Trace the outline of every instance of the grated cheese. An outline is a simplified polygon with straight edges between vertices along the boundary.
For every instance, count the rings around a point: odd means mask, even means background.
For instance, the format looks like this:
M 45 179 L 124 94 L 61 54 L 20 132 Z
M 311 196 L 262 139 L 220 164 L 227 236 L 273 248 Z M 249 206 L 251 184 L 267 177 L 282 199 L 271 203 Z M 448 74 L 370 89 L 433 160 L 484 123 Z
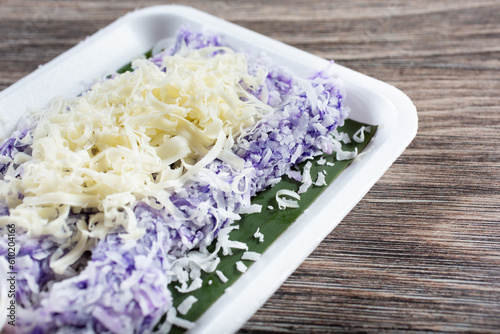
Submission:
M 128 239 L 139 239 L 145 231 L 137 226 L 132 209 L 137 201 L 154 196 L 167 211 L 175 210 L 168 199 L 168 194 L 177 189 L 212 161 L 219 158 L 236 169 L 243 169 L 243 159 L 230 151 L 235 139 L 242 134 L 273 109 L 243 88 L 263 86 L 267 71 L 258 68 L 255 75 L 248 74 L 246 56 L 223 47 L 208 47 L 197 50 L 185 50 L 173 56 L 164 57 L 165 72 L 146 59 L 138 59 L 133 62 L 134 71 L 125 73 L 95 85 L 80 97 L 67 100 L 56 100 L 41 112 L 42 117 L 33 133 L 32 158 L 20 153 L 13 160 L 24 163 L 22 179 L 7 175 L 0 183 L 9 183 L 6 187 L 0 185 L 1 194 L 9 205 L 10 217 L 0 217 L 0 226 L 13 222 L 33 236 L 50 235 L 70 239 L 63 247 L 72 249 L 68 254 L 51 260 L 51 268 L 60 275 L 81 256 L 95 238 L 103 238 L 107 232 L 120 225 L 124 226 Z M 91 215 L 91 227 L 69 228 L 66 221 L 69 211 L 77 212 L 83 209 L 92 209 L 98 213 Z M 23 199 L 17 198 L 19 192 L 25 195 Z

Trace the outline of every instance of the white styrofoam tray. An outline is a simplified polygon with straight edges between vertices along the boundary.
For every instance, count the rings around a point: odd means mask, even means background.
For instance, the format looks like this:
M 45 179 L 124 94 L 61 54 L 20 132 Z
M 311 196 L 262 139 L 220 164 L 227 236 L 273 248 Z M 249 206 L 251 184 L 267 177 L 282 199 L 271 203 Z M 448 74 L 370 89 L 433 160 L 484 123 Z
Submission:
M 418 121 L 415 106 L 405 94 L 392 86 L 334 63 L 335 73 L 344 81 L 347 94 L 346 104 L 351 108 L 351 118 L 362 122 L 379 125 L 377 133 L 362 155 L 356 159 L 261 257 L 196 323 L 191 333 L 230 333 L 238 330 L 265 302 L 361 199 L 404 150 L 416 135 Z M 56 96 L 73 97 L 86 89 L 92 82 L 150 49 L 155 43 L 174 34 L 182 25 L 188 25 L 195 30 L 202 27 L 222 35 L 226 41 L 237 48 L 265 51 L 281 64 L 304 76 L 325 68 L 328 61 L 195 9 L 176 5 L 166 5 L 146 8 L 128 14 L 116 21 L 0 93 L 0 137 L 6 137 L 13 131 L 18 120 L 27 108 L 41 108 Z

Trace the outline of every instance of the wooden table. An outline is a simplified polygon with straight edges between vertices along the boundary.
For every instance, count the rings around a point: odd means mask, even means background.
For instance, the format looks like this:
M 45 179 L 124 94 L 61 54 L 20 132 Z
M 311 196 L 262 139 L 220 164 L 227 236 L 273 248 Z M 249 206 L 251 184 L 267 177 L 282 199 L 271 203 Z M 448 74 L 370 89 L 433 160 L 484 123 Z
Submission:
M 461 332 L 500 332 L 500 23 L 500 4 L 499 0 L 393 1 L 362 0 L 344 1 L 301 1 L 239 0 L 209 1 L 193 0 L 176 2 L 200 9 L 348 67 L 394 85 L 409 95 L 418 109 L 419 131 L 415 140 L 366 196 L 241 330 L 242 333 L 261 332 L 400 332 L 404 331 Z M 138 1 L 0 0 L 0 90 L 5 88 L 122 15 L 138 7 L 168 3 L 168 1 Z

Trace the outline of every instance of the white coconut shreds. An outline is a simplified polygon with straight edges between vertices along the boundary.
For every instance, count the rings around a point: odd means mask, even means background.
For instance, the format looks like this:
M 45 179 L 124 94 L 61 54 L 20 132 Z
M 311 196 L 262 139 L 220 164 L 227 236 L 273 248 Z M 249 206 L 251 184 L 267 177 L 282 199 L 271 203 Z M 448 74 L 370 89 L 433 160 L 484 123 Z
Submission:
M 369 126 L 362 126 L 353 136 L 353 140 L 358 143 L 360 143 L 364 142 L 365 138 L 365 132 L 370 133 L 371 131 L 371 127 Z
M 255 252 L 251 251 L 247 251 L 245 252 L 244 252 L 241 258 L 243 260 L 247 260 L 256 261 L 260 259 L 261 255 L 262 254 Z
M 246 272 L 247 268 L 247 266 L 241 261 L 237 261 L 236 264 L 236 269 L 241 272 L 243 273 Z
M 325 176 L 327 172 L 324 169 L 323 171 L 319 171 L 317 175 L 317 178 L 314 184 L 316 186 L 323 186 L 327 184 L 325 178 Z
M 342 151 L 340 148 L 337 152 L 336 150 L 336 159 L 339 161 L 352 159 L 356 157 L 358 153 L 357 147 L 356 146 L 354 151 Z
M 195 303 L 199 300 L 197 298 L 191 295 L 192 296 L 188 296 L 177 308 L 177 310 L 180 314 L 185 315 L 188 313 L 194 303 Z
M 294 191 L 286 189 L 281 189 L 277 191 L 276 196 L 276 200 L 278 204 L 279 210 L 283 210 L 287 208 L 297 208 L 299 207 L 298 200 L 300 200 L 300 195 Z
M 216 270 L 216 274 L 223 283 L 225 283 L 229 280 L 228 279 L 220 270 Z
M 253 234 L 254 238 L 259 239 L 257 240 L 261 243 L 264 242 L 264 235 L 261 231 L 260 233 L 260 228 L 257 228 L 257 231 Z
M 178 317 L 177 318 L 177 313 L 176 309 L 173 307 L 168 310 L 167 315 L 166 322 L 171 324 L 185 329 L 189 329 L 193 327 L 194 323 L 183 319 Z
M 310 170 L 311 172 L 312 162 L 308 161 L 305 165 L 303 169 L 302 178 L 302 183 L 300 187 L 299 186 L 298 194 L 305 193 L 312 184 L 313 184 L 311 175 Z
M 247 208 L 244 208 L 240 209 L 239 214 L 245 214 L 260 213 L 262 210 L 262 206 L 263 205 L 253 204 Z
M 206 248 L 216 239 L 216 249 L 230 255 L 234 248 L 248 250 L 246 245 L 228 238 L 233 222 L 240 219 L 239 212 L 257 211 L 249 202 L 256 193 L 279 182 L 297 163 L 337 149 L 331 133 L 348 115 L 340 85 L 326 70 L 308 79 L 299 78 L 264 55 L 253 57 L 236 55 L 231 60 L 242 73 L 237 80 L 224 82 L 225 88 L 233 86 L 239 99 L 229 99 L 230 92 L 218 87 L 218 75 L 205 76 L 206 96 L 197 104 L 192 94 L 198 91 L 193 82 L 185 82 L 187 95 L 171 95 L 176 88 L 159 79 L 174 66 L 168 57 L 191 57 L 195 49 L 203 59 L 193 58 L 183 64 L 196 73 L 199 63 L 208 59 L 215 69 L 219 58 L 224 64 L 233 53 L 217 36 L 181 29 L 177 34 L 175 46 L 151 58 L 134 64 L 151 70 L 114 76 L 95 87 L 111 87 L 115 82 L 136 76 L 137 82 L 149 84 L 148 73 L 155 73 L 151 78 L 160 85 L 141 95 L 141 85 L 123 85 L 123 90 L 98 101 L 103 104 L 100 112 L 82 98 L 75 104 L 57 101 L 50 108 L 62 107 L 59 113 L 51 113 L 50 122 L 41 115 L 26 118 L 15 133 L 0 145 L 0 255 L 7 258 L 6 224 L 19 223 L 16 237 L 17 253 L 15 269 L 18 273 L 16 291 L 17 315 L 15 331 L 21 333 L 150 333 L 164 314 L 168 314 L 161 330 L 167 331 L 172 325 L 189 328 L 194 324 L 178 317 L 168 287 L 172 284 L 181 292 L 194 291 L 202 285 L 201 272 L 215 272 L 223 283 L 228 279 L 216 269 L 219 259 L 216 252 L 209 253 Z M 141 97 L 148 102 L 130 113 L 119 106 L 140 101 Z M 53 126 L 73 119 L 73 110 L 79 111 L 75 128 Z M 46 155 L 51 161 L 33 168 L 34 162 Z M 86 118 L 87 108 L 93 113 L 103 112 L 102 117 Z M 240 119 L 233 119 L 241 103 L 245 104 Z M 248 112 L 248 104 L 263 112 Z M 26 190 L 35 191 L 43 196 L 32 196 Z M 36 178 L 35 168 L 45 171 Z M 124 122 L 133 119 L 137 127 Z M 177 67 L 178 75 L 187 67 Z M 50 171 L 53 166 L 58 168 L 58 174 Z M 263 234 L 256 233 L 256 238 L 263 240 Z M 91 90 L 81 97 L 99 92 Z M 118 96 L 126 98 L 115 104 Z M 172 147 L 182 148 L 173 153 Z M 168 132 L 176 128 L 180 133 Z M 172 110 L 162 114 L 157 111 Z
M 323 157 L 322 157 L 315 162 L 319 165 L 325 165 L 326 163 L 326 159 Z

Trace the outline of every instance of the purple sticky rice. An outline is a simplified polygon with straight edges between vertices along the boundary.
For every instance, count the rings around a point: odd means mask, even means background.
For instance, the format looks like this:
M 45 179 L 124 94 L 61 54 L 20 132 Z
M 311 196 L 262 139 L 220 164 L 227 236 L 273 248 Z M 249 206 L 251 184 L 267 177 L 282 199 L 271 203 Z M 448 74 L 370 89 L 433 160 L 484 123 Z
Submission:
M 343 124 L 348 112 L 343 103 L 344 99 L 336 81 L 323 73 L 319 73 L 309 80 L 295 78 L 289 71 L 272 64 L 266 57 L 255 61 L 265 65 L 268 70 L 266 84 L 269 96 L 268 104 L 275 108 L 277 112 L 265 116 L 253 130 L 236 143 L 232 150 L 245 161 L 245 175 L 240 175 L 228 165 L 219 160 L 214 161 L 185 184 L 182 191 L 171 193 L 170 200 L 178 210 L 175 215 L 153 208 L 142 202 L 137 203 L 134 210 L 139 226 L 146 229 L 146 235 L 135 242 L 125 241 L 122 237 L 123 230 L 117 229 L 97 242 L 86 262 L 72 266 L 75 272 L 68 277 L 55 275 L 49 267 L 50 256 L 63 242 L 53 237 L 28 238 L 20 232 L 16 241 L 20 249 L 16 261 L 18 289 L 16 297 L 18 305 L 17 333 L 149 333 L 172 304 L 172 297 L 167 287 L 173 280 L 171 269 L 175 260 L 193 249 L 210 245 L 220 229 L 234 221 L 240 208 L 249 206 L 251 197 L 260 191 L 277 183 L 283 175 L 290 174 L 292 166 L 324 152 L 329 153 L 333 150 L 331 134 L 336 127 Z M 160 67 L 161 57 L 176 53 L 184 43 L 190 49 L 222 45 L 217 36 L 195 33 L 183 28 L 179 32 L 175 46 L 150 59 Z M 0 153 L 11 158 L 18 152 L 28 152 L 29 146 L 18 145 L 23 133 L 17 132 L 1 146 Z M 233 191 L 224 192 L 211 181 L 214 175 L 232 186 Z M 4 234 L 0 239 L 0 256 L 6 257 L 7 241 Z M 8 215 L 8 209 L 0 203 L 0 214 Z M 253 94 L 260 95 L 263 90 L 256 90 Z

